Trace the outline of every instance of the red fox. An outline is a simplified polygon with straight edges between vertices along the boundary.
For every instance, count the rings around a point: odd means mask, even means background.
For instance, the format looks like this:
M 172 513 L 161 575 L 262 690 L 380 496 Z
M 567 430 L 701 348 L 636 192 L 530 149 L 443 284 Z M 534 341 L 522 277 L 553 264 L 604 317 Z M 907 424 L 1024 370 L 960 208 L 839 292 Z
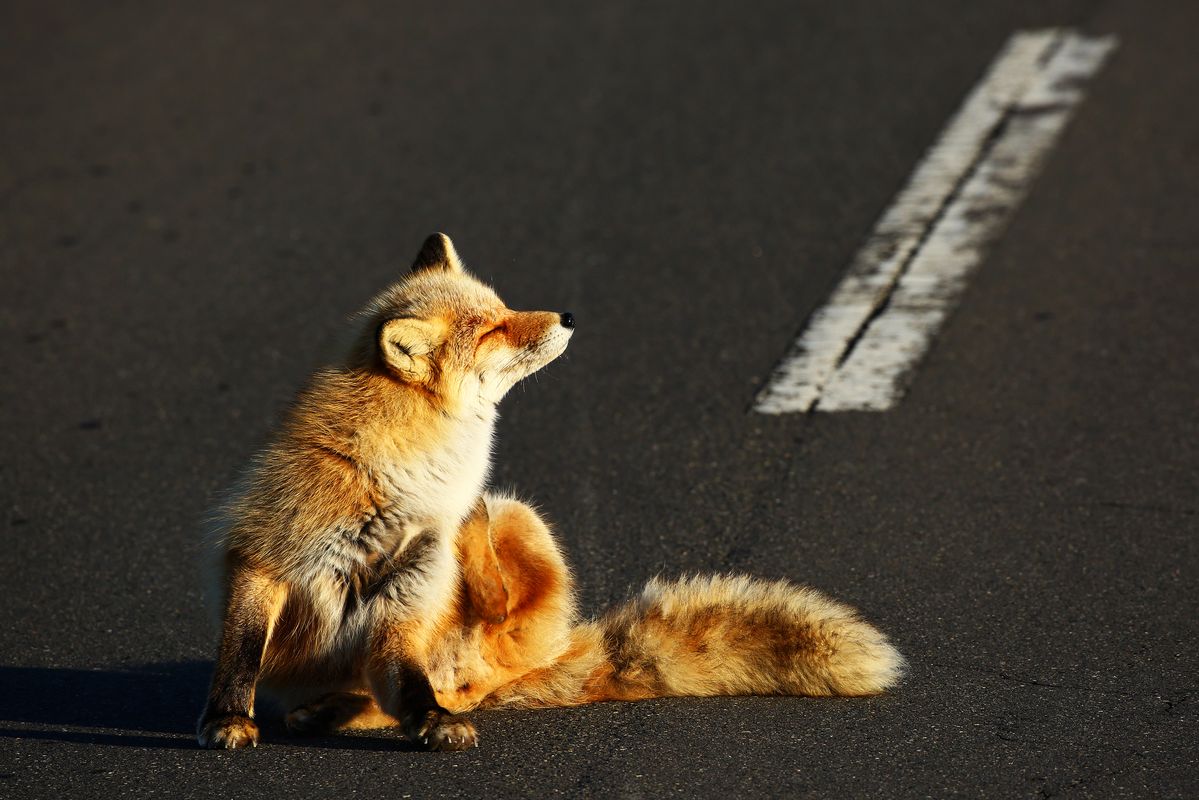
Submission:
M 221 558 L 222 635 L 209 695 L 198 725 L 198 741 L 207 748 L 255 747 L 260 736 L 253 718 L 258 687 L 288 709 L 286 724 L 295 734 L 396 726 L 416 745 L 431 750 L 460 750 L 477 744 L 476 730 L 462 713 L 485 707 L 561 707 L 605 700 L 745 694 L 870 695 L 892 687 L 905 664 L 887 637 L 848 608 L 808 588 L 732 575 L 651 581 L 638 597 L 592 621 L 577 612 L 570 573 L 549 527 L 529 505 L 485 491 L 497 404 L 514 384 L 563 353 L 575 328 L 571 313 L 512 311 L 487 287 L 466 272 L 448 237 L 437 233 L 425 241 L 408 276 L 379 294 L 357 318 L 357 336 L 344 362 L 317 372 L 298 396 L 278 431 L 214 517 Z

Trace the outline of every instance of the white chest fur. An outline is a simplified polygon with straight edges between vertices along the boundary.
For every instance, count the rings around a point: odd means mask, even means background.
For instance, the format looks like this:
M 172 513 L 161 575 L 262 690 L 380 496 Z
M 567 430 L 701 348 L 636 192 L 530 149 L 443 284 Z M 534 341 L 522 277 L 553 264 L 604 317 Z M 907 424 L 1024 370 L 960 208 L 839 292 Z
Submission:
M 368 520 L 354 520 L 312 542 L 311 557 L 304 559 L 296 581 L 308 590 L 317 615 L 330 630 L 338 630 L 338 640 L 358 641 L 377 612 L 394 616 L 415 613 L 433 617 L 453 601 L 458 572 L 454 542 L 457 529 L 483 491 L 489 468 L 494 419 L 494 414 L 448 423 L 436 446 L 424 452 L 402 451 L 374 462 L 372 472 L 383 500 Z M 361 602 L 347 605 L 346 593 L 357 593 Z
M 454 530 L 467 515 L 484 488 L 488 476 L 495 419 L 492 413 L 446 423 L 439 439 L 426 451 L 382 463 L 378 467 L 377 477 L 387 501 L 388 511 L 405 522 L 423 527 Z

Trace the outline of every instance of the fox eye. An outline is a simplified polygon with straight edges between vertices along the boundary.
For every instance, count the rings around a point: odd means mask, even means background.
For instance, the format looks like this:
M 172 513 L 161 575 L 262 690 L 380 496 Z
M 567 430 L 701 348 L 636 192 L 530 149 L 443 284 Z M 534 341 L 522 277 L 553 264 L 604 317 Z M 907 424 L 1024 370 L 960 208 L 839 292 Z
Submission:
M 506 326 L 502 323 L 493 326 L 484 331 L 479 338 L 480 343 L 497 334 L 501 334 L 506 330 Z

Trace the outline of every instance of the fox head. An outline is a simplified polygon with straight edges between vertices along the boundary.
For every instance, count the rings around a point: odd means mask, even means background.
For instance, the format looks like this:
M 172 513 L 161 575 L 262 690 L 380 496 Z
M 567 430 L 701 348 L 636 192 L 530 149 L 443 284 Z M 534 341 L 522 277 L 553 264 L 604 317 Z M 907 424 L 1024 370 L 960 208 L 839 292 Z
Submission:
M 516 382 L 546 365 L 564 352 L 573 332 L 574 318 L 570 313 L 539 311 L 514 311 L 506 307 L 493 290 L 466 271 L 449 237 L 437 232 L 426 239 L 407 276 L 378 295 L 363 312 L 366 323 L 358 352 L 376 369 L 383 370 L 394 379 L 426 393 L 446 410 L 467 410 L 480 405 L 495 406 Z

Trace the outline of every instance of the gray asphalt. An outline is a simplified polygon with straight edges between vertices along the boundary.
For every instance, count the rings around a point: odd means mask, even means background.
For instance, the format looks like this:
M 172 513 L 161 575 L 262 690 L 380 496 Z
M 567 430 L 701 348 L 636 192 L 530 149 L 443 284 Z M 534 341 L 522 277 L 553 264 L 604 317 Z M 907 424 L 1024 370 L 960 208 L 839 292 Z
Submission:
M 426 5 L 282 3 L 8 3 L 0 14 L 0 410 L 0 494 L 6 543 L 0 558 L 0 795 L 7 797 L 402 796 L 1194 797 L 1199 794 L 1196 721 L 1199 534 L 1199 197 L 1199 7 L 1187 1 L 1061 0 L 1045 3 L 643 3 Z M 877 699 L 679 699 L 546 712 L 477 714 L 482 747 L 460 755 L 412 753 L 395 736 L 289 740 L 272 728 L 255 752 L 201 752 L 192 733 L 215 647 L 198 581 L 199 519 L 266 434 L 302 378 L 335 346 L 345 317 L 404 268 L 427 232 L 448 230 L 468 263 L 516 307 L 572 310 L 580 322 L 567 359 L 505 401 L 495 481 L 535 499 L 558 526 L 589 610 L 618 600 L 655 573 L 732 570 L 805 581 L 856 605 L 894 637 L 912 669 L 898 690 Z M 1067 24 L 1122 39 L 1032 190 L 933 346 L 904 402 L 889 413 L 768 417 L 746 413 L 754 393 L 964 95 L 1014 29 Z

